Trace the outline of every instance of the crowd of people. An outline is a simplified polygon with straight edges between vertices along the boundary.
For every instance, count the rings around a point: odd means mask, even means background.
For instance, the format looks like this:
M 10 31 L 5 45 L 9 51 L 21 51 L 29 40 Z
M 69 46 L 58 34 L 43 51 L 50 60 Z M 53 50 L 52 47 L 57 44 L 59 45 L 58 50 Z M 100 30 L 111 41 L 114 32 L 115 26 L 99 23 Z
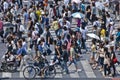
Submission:
M 28 58 L 28 54 L 31 54 L 33 59 L 34 59 L 42 55 L 46 58 L 46 56 L 51 55 L 53 52 L 50 48 L 51 45 L 55 46 L 54 47 L 54 59 L 53 63 L 58 59 L 63 58 L 64 63 L 64 67 L 63 65 L 61 65 L 64 70 L 68 73 L 69 73 L 68 66 L 69 66 L 73 63 L 74 63 L 77 71 L 82 71 L 78 67 L 77 63 L 77 59 L 82 55 L 82 53 L 81 49 L 85 49 L 87 54 L 88 48 L 86 42 L 87 38 L 88 38 L 87 34 L 88 32 L 87 25 L 92 25 L 93 27 L 92 31 L 95 35 L 99 36 L 100 39 L 92 39 L 91 44 L 87 44 L 91 46 L 90 52 L 91 56 L 90 57 L 90 61 L 92 64 L 93 69 L 100 68 L 100 72 L 104 70 L 104 76 L 115 76 L 116 74 L 115 63 L 119 64 L 119 60 L 118 62 L 116 56 L 116 51 L 118 51 L 120 47 L 120 28 L 119 26 L 116 33 L 115 30 L 115 22 L 120 20 L 120 5 L 119 1 L 107 0 L 104 1 L 100 0 L 92 0 L 89 2 L 85 2 L 85 0 L 81 0 L 80 4 L 71 0 L 54 0 L 50 1 L 46 0 L 39 0 L 37 1 L 33 0 L 29 1 L 29 2 L 28 6 L 27 4 L 24 5 L 22 0 L 0 0 L 0 11 L 3 15 L 0 20 L 0 35 L 2 39 L 2 42 L 8 41 L 6 42 L 7 51 L 4 55 L 9 55 L 9 57 L 12 57 L 7 61 L 12 61 L 14 57 L 12 56 L 16 54 L 16 59 L 19 59 L 20 63 L 20 70 L 27 59 Z M 81 13 L 85 15 L 85 17 L 81 18 L 76 18 L 77 25 L 76 26 L 76 30 L 74 31 L 71 29 L 73 16 L 71 16 L 71 14 L 77 12 Z M 4 30 L 4 22 L 9 22 L 15 26 L 10 28 L 5 30 Z M 55 35 L 57 36 L 57 39 L 54 39 L 50 31 L 52 30 L 55 31 Z M 35 53 L 31 53 L 34 49 Z M 27 37 L 24 37 L 25 34 L 27 34 Z M 113 69 L 113 72 L 111 72 L 111 69 Z M 114 18 L 112 17 L 115 16 Z M 67 64 L 68 61 L 68 65 Z

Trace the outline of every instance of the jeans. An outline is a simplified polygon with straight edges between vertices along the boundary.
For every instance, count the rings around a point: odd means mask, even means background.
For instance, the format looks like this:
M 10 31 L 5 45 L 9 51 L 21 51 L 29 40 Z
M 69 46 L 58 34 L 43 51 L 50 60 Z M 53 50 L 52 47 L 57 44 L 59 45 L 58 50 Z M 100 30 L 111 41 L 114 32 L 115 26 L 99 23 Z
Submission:
M 74 57 L 72 61 L 70 61 L 69 66 L 70 66 L 73 62 L 74 64 L 77 69 L 77 62 L 75 58 Z
M 104 61 L 104 57 L 99 57 L 99 60 L 100 64 L 102 67 L 103 69 L 103 67 L 104 63 L 103 65 Z
M 63 65 L 62 65 L 66 73 L 70 73 L 69 72 L 67 65 L 67 62 L 65 60 Z
M 112 61 L 111 66 L 113 69 L 113 75 L 117 74 L 116 73 L 116 69 L 114 63 Z
M 107 70 L 109 75 L 111 73 L 110 69 L 110 65 L 109 67 L 108 64 L 104 64 L 104 73 L 105 77 L 107 74 Z
M 44 32 L 44 23 L 41 23 L 41 27 Z

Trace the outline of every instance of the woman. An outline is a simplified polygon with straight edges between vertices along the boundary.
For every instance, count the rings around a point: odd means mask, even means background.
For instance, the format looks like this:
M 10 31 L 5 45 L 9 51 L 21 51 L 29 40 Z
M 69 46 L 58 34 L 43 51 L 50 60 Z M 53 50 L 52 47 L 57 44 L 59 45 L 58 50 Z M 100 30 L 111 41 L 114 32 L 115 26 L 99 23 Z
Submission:
M 103 69 L 104 61 L 104 47 L 103 49 L 104 44 L 101 43 L 100 46 L 98 53 L 99 53 L 99 59 L 98 60 L 100 64 L 100 71 L 104 70 Z
M 73 43 L 71 44 L 70 53 L 70 59 L 69 57 L 70 60 L 69 67 L 73 62 L 76 68 L 76 71 L 81 71 L 83 70 L 79 69 L 78 68 L 77 62 L 75 56 L 78 54 L 76 53 L 74 47 L 75 49 L 75 44 Z
M 91 58 L 90 58 L 92 63 L 94 64 L 91 66 L 95 67 L 95 61 L 96 49 L 97 49 L 96 44 L 94 38 L 92 41 L 91 52 L 92 50 Z
M 116 57 L 114 50 L 114 47 L 112 46 L 110 47 L 111 59 L 111 66 L 113 69 L 113 70 L 112 74 L 113 72 L 112 76 L 114 77 L 116 74 L 115 62 L 113 61 Z
M 105 55 L 104 58 L 104 74 L 105 78 L 106 76 L 111 74 L 110 65 L 111 67 L 110 62 L 110 53 L 108 52 L 108 48 L 104 48 Z M 108 74 L 107 72 L 108 70 Z

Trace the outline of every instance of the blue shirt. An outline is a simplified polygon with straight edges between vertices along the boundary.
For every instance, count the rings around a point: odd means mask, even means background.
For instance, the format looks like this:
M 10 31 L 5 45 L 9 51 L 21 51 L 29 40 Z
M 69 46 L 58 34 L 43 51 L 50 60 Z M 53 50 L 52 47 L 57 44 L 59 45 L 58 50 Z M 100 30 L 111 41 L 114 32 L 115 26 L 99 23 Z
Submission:
M 38 45 L 38 49 L 42 54 L 43 52 L 43 47 L 40 45 Z
M 28 22 L 29 15 L 26 11 L 23 15 L 25 22 Z

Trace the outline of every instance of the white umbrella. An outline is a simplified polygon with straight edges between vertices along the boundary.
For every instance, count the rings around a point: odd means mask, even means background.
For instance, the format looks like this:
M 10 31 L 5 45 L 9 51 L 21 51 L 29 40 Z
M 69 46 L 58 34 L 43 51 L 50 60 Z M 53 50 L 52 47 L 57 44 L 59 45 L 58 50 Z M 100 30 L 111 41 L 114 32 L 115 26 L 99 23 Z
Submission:
M 92 33 L 88 33 L 87 36 L 88 36 L 95 39 L 100 40 L 99 36 L 95 35 L 97 34 Z

